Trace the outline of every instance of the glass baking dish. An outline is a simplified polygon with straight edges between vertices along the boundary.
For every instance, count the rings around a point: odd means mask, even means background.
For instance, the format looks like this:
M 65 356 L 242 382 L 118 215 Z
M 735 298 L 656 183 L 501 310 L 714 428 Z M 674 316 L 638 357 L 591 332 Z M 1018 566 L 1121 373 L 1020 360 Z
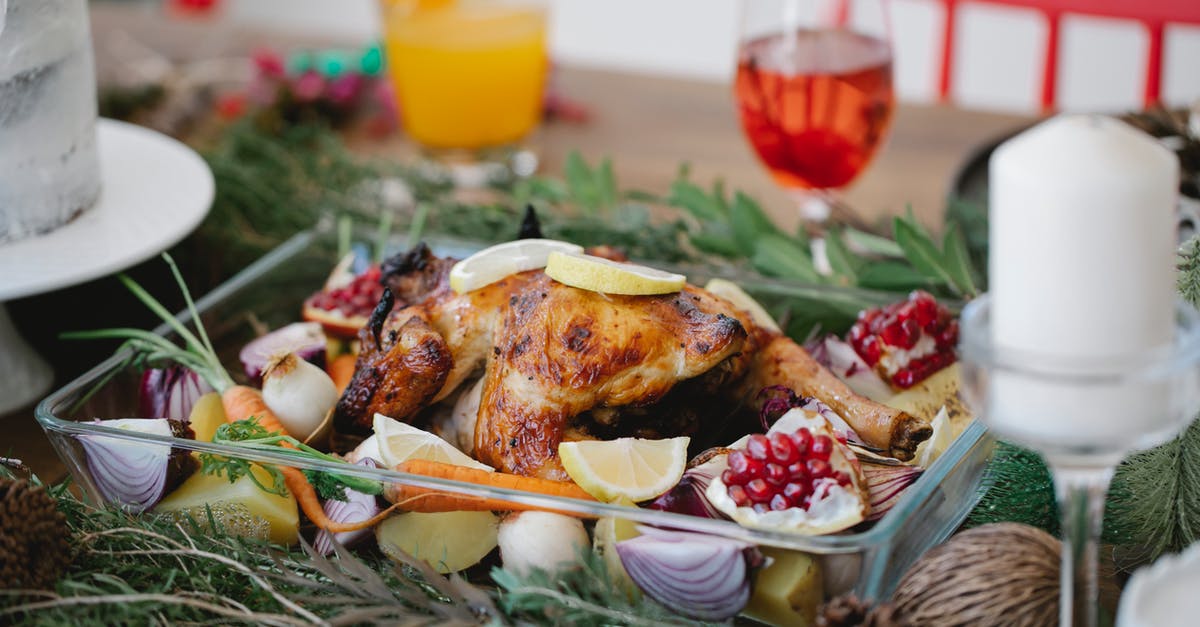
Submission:
M 314 461 L 301 463 L 274 452 L 251 452 L 225 445 L 145 434 L 95 425 L 91 419 L 137 417 L 137 375 L 116 355 L 50 395 L 36 408 L 37 418 L 78 485 L 92 502 L 100 502 L 100 494 L 90 476 L 79 436 L 102 435 L 128 441 L 165 444 L 182 449 L 226 455 L 260 462 L 336 472 L 382 481 L 503 500 L 596 517 L 615 516 L 646 524 L 718 535 L 822 556 L 827 598 L 850 590 L 867 599 L 887 598 L 908 566 L 930 547 L 943 541 L 958 527 L 977 501 L 994 441 L 979 422 L 972 422 L 883 518 L 865 531 L 822 536 L 809 536 L 744 528 L 732 522 L 623 506 L 526 493 L 392 471 Z M 196 302 L 202 319 L 222 359 L 231 373 L 241 373 L 237 352 L 261 327 L 274 328 L 296 320 L 302 301 L 320 285 L 337 258 L 331 233 L 317 231 L 300 233 Z M 845 290 L 740 276 L 739 283 L 755 296 L 774 303 L 799 293 L 828 294 L 832 302 L 847 295 Z M 440 254 L 464 255 L 479 247 L 468 242 L 435 240 L 430 243 Z M 171 336 L 165 324 L 155 332 Z M 691 275 L 694 283 L 707 278 Z M 877 295 L 881 303 L 890 297 Z

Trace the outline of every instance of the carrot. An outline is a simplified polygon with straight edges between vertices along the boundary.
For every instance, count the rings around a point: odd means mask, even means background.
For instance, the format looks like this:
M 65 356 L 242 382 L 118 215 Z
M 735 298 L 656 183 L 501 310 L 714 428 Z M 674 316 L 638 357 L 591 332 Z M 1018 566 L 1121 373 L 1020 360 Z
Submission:
M 394 508 L 390 508 L 367 520 L 353 523 L 340 523 L 329 519 L 326 515 L 315 490 L 302 471 L 292 467 L 280 466 L 286 486 L 295 498 L 307 518 L 320 528 L 333 533 L 353 531 L 374 526 L 389 516 Z M 266 405 L 259 390 L 247 386 L 235 385 L 227 388 L 221 395 L 227 422 L 234 422 L 255 416 L 259 424 L 269 431 L 284 435 L 289 435 L 277 416 Z M 282 442 L 281 446 L 295 448 L 290 443 Z
M 410 459 L 395 466 L 395 471 L 465 482 L 482 486 L 512 489 L 543 495 L 595 501 L 593 497 L 572 481 L 557 481 L 478 469 L 441 462 L 419 459 Z M 442 490 L 395 484 L 385 487 L 384 497 L 389 501 L 409 511 L 431 513 L 451 511 L 542 510 L 549 511 L 558 511 L 542 506 L 513 502 L 499 497 L 489 498 L 458 494 Z M 589 516 L 575 512 L 559 511 L 564 514 L 580 517 Z
M 286 486 L 295 497 L 305 515 L 319 528 L 332 533 L 350 532 L 374 526 L 389 517 L 398 506 L 394 505 L 382 511 L 373 517 L 363 521 L 351 523 L 342 523 L 331 520 L 326 515 L 315 490 L 302 471 L 292 467 L 279 466 L 283 474 Z
M 252 417 L 257 417 L 258 424 L 270 432 L 277 432 L 282 435 L 289 435 L 287 431 L 278 418 L 269 408 L 263 399 L 261 391 L 252 387 L 241 385 L 234 385 L 227 388 L 222 392 L 221 396 L 227 422 L 236 422 Z
M 326 370 L 335 384 L 339 394 L 345 391 L 349 384 L 355 371 L 355 367 L 357 360 L 357 356 L 353 354 L 342 354 L 327 363 Z

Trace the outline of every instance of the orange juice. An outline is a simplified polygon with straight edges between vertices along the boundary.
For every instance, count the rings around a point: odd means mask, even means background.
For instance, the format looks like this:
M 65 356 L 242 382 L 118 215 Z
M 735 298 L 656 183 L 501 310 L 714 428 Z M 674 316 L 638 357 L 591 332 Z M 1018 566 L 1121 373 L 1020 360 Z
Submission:
M 545 50 L 545 16 L 540 10 L 497 2 L 472 2 L 468 0 L 384 0 L 384 32 L 388 69 L 395 87 L 404 127 L 417 143 L 433 148 L 478 149 L 514 143 L 529 133 L 540 119 L 547 62 Z

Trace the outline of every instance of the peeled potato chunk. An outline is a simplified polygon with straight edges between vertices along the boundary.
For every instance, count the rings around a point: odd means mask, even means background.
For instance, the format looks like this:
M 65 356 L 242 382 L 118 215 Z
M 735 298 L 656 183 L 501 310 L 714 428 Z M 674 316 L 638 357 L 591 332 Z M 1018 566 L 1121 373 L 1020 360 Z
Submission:
M 378 544 L 383 553 L 398 561 L 398 550 L 427 562 L 439 572 L 445 574 L 460 571 L 476 564 L 497 547 L 499 518 L 491 512 L 463 511 L 453 511 L 438 513 L 407 512 L 388 518 L 375 529 Z
M 800 552 L 768 547 L 760 547 L 761 552 L 771 560 L 768 566 L 758 573 L 751 598 L 743 614 L 769 624 L 803 626 L 815 625 L 817 610 L 823 598 L 823 578 L 819 564 L 813 556 Z

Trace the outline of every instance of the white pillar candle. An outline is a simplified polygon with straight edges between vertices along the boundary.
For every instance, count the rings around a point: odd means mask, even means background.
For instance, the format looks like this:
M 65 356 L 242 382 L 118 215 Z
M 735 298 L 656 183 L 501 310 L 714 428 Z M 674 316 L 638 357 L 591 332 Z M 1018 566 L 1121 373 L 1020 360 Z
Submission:
M 1098 358 L 1139 352 L 1169 343 L 1174 327 L 1174 261 L 1179 163 L 1174 155 L 1149 136 L 1117 120 L 1093 115 L 1061 115 L 1042 123 L 998 147 L 989 163 L 990 281 L 993 342 L 999 347 L 1072 358 Z M 1134 439 L 1129 427 L 1157 412 L 1146 406 L 1155 392 L 1139 386 L 1112 388 L 1101 393 L 1078 388 L 1068 391 L 1040 380 L 999 377 L 995 377 L 991 423 L 1011 436 L 1074 442 L 1086 446 L 1092 437 L 1098 447 L 1117 438 Z

